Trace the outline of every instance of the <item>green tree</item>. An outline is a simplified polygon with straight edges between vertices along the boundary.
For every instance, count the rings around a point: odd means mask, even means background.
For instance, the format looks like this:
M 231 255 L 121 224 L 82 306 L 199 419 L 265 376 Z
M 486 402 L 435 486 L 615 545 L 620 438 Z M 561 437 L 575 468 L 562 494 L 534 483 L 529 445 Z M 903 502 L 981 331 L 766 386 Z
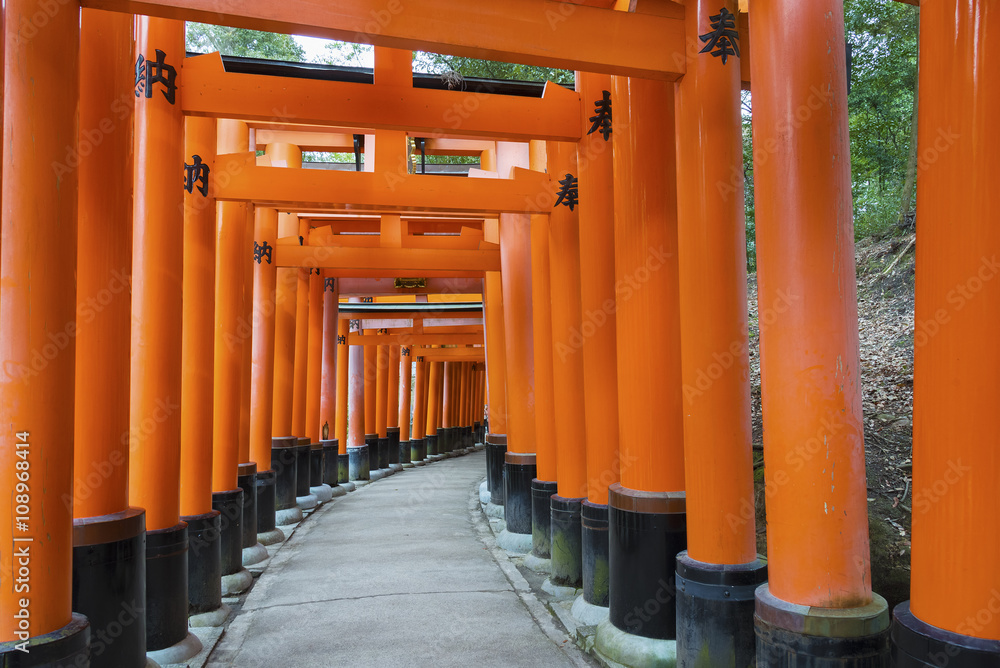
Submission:
M 188 22 L 186 28 L 186 47 L 188 51 L 203 53 L 218 51 L 224 55 L 229 55 L 297 62 L 302 62 L 305 57 L 304 51 L 291 35 L 276 33 L 270 33 L 216 25 Z

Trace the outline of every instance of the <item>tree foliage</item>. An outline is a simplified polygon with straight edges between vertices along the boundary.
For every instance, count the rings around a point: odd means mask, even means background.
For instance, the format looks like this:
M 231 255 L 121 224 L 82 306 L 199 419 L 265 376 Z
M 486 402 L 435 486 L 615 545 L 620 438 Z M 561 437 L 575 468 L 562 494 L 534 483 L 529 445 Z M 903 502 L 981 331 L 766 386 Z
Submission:
M 289 34 L 270 33 L 230 27 L 188 22 L 186 28 L 186 47 L 188 51 L 207 53 L 217 51 L 225 55 L 229 55 L 297 62 L 303 61 L 305 57 L 304 49 Z

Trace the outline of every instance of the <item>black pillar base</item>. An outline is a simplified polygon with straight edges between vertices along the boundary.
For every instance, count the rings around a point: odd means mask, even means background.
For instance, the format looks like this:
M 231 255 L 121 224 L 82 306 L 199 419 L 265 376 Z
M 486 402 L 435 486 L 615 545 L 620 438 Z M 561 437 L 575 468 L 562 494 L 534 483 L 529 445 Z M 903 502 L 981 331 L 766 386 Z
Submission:
M 532 509 L 532 554 L 541 559 L 549 559 L 551 555 L 551 497 L 557 493 L 557 483 L 553 481 L 541 481 L 536 478 L 531 481 Z
M 473 426 L 474 441 L 477 443 L 483 443 L 482 424 L 479 422 L 475 422 Z
M 449 448 L 450 442 L 450 436 L 448 428 L 438 426 L 436 435 L 437 439 L 437 449 L 436 454 L 446 456 L 450 450 Z
M 310 468 L 311 448 L 310 439 L 306 438 L 298 438 L 295 448 L 296 464 L 296 476 L 295 493 L 296 497 L 307 496 L 310 494 Z
M 187 525 L 189 550 L 187 554 L 188 572 L 188 615 L 194 615 L 218 610 L 222 606 L 221 569 L 221 514 L 217 509 L 212 512 L 195 516 L 185 516 L 181 518 Z
M 320 443 L 310 444 L 309 459 L 309 477 L 308 479 L 310 487 L 318 487 L 324 484 L 324 448 Z
M 82 615 L 83 620 L 91 620 L 92 633 L 89 665 L 98 668 L 143 668 L 146 662 L 145 605 L 145 510 L 138 508 L 130 508 L 122 512 L 98 517 L 74 520 L 73 540 L 72 609 Z M 0 649 L 0 665 L 19 665 L 28 666 L 49 665 L 41 656 L 51 651 L 54 665 L 67 665 L 57 662 L 64 657 L 56 647 L 37 647 L 29 641 L 30 655 L 17 651 L 9 656 Z M 29 663 L 17 663 L 19 653 Z M 71 653 L 65 656 L 79 656 Z
M 92 642 L 96 648 L 100 641 L 92 636 L 91 626 L 86 616 L 73 612 L 70 623 L 62 628 L 47 634 L 29 638 L 24 641 L 17 640 L 0 644 L 0 666 L 7 668 L 85 668 L 102 665 L 116 665 L 109 663 L 95 663 L 89 658 L 92 654 Z M 144 667 L 146 659 L 144 655 L 140 665 Z M 136 664 L 118 664 L 124 668 Z M 27 651 L 20 651 L 19 646 Z
M 369 471 L 376 471 L 380 468 L 379 451 L 379 440 L 377 434 L 365 434 L 365 444 L 368 448 L 369 464 Z
M 322 448 L 323 458 L 322 483 L 334 487 L 338 485 L 340 481 L 339 476 L 339 439 L 328 439 L 320 442 Z
M 679 668 L 695 668 L 701 665 L 722 665 L 751 666 L 757 661 L 754 631 L 755 590 L 768 579 L 766 562 L 760 558 L 748 563 L 733 565 L 710 564 L 694 560 L 685 551 L 678 554 L 676 563 L 677 613 L 677 659 Z
M 164 530 L 146 531 L 146 638 L 147 652 L 153 652 L 173 646 L 186 638 L 188 633 L 188 526 L 183 522 Z
M 675 556 L 686 548 L 686 501 L 684 492 L 655 493 L 631 490 L 616 482 L 609 489 L 609 619 L 614 626 L 627 633 L 653 639 L 674 640 L 676 636 Z
M 223 537 L 228 530 L 227 524 L 238 523 L 242 537 L 241 548 L 249 548 L 257 544 L 257 479 L 257 466 L 255 462 L 246 462 L 239 465 L 237 482 L 243 493 L 241 517 L 232 516 L 223 511 L 222 525 Z M 227 572 L 225 564 L 226 560 L 224 546 L 223 565 L 223 575 L 227 575 L 237 571 Z M 212 506 L 216 509 L 222 511 L 222 509 Z
M 504 457 L 507 450 L 507 436 L 500 434 L 486 434 L 487 489 L 491 492 L 491 503 L 498 505 L 504 505 L 505 501 L 504 478 Z
M 884 599 L 874 593 L 872 603 L 862 607 L 841 609 L 812 607 L 786 602 L 771 595 L 767 583 L 755 589 L 755 622 L 757 666 L 763 668 L 889 668 L 891 656 L 888 607 Z
M 397 449 L 399 458 L 399 463 L 404 464 L 412 464 L 412 448 L 411 441 L 407 440 L 408 441 L 400 441 Z
M 532 505 L 531 482 L 535 477 L 537 469 L 534 453 L 517 453 L 507 451 L 504 456 L 505 518 L 506 530 L 511 533 L 532 534 Z
M 256 488 L 257 516 L 256 529 L 258 534 L 265 534 L 276 530 L 276 476 L 273 470 L 259 471 L 256 475 Z M 273 449 L 272 451 L 272 462 L 273 460 Z
M 400 429 L 397 427 L 387 428 L 388 448 L 388 463 L 389 465 L 402 463 L 400 455 Z
M 421 462 L 427 458 L 427 443 L 426 439 L 411 439 L 410 444 L 410 458 L 412 463 Z
M 551 582 L 558 585 L 578 588 L 582 586 L 582 558 L 581 507 L 584 498 L 565 498 L 556 494 L 551 497 Z M 507 509 L 511 508 L 508 501 Z
M 939 668 L 945 666 L 949 668 L 995 668 L 1000 666 L 1000 641 L 981 639 L 948 631 L 925 623 L 910 612 L 910 601 L 897 604 L 893 611 L 893 621 L 891 629 L 892 661 L 893 668 Z M 983 608 L 984 613 L 992 615 L 991 609 Z
M 349 478 L 351 481 L 358 480 L 370 480 L 370 453 L 368 445 L 354 447 L 348 447 L 349 467 Z
M 466 448 L 474 448 L 476 444 L 476 440 L 475 435 L 473 431 L 473 426 L 468 426 L 464 428 L 465 438 L 465 444 Z
M 343 454 L 337 454 L 337 478 L 338 484 L 350 482 L 351 479 L 350 474 L 350 456 L 347 452 Z
M 212 492 L 212 505 L 214 510 L 220 512 L 220 535 L 219 539 L 220 563 L 220 576 L 231 575 L 242 570 L 242 553 L 244 537 L 242 518 L 244 493 L 243 489 L 238 489 L 222 492 Z M 195 542 L 194 537 L 189 535 L 189 543 L 193 560 L 202 547 Z M 252 527 L 254 544 L 256 543 L 256 524 Z M 189 518 L 181 518 L 186 521 L 190 522 Z
M 293 437 L 272 439 L 271 468 L 275 475 L 275 511 L 290 509 L 296 507 L 297 485 L 297 439 Z
M 608 525 L 608 506 L 584 500 L 581 509 L 582 572 L 583 598 L 587 603 L 603 607 L 609 607 L 609 590 Z
M 425 439 L 427 444 L 427 457 L 434 456 L 440 454 L 438 447 L 438 439 L 437 435 L 427 435 Z
M 377 442 L 378 446 L 378 461 L 380 469 L 389 469 L 390 460 L 389 453 L 390 449 L 389 438 L 378 438 Z

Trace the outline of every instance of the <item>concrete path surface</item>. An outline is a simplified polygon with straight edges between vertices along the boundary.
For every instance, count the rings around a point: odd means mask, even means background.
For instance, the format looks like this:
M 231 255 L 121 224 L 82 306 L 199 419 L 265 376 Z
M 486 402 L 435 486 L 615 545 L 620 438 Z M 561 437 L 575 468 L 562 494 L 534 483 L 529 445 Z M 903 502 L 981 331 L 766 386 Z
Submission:
M 208 660 L 208 666 L 313 668 L 330 666 L 439 667 L 541 666 L 550 667 L 593 665 L 554 623 L 549 611 L 533 597 L 524 579 L 496 547 L 478 505 L 478 485 L 485 472 L 485 454 L 480 452 L 404 471 L 327 504 L 306 520 L 274 556 Z

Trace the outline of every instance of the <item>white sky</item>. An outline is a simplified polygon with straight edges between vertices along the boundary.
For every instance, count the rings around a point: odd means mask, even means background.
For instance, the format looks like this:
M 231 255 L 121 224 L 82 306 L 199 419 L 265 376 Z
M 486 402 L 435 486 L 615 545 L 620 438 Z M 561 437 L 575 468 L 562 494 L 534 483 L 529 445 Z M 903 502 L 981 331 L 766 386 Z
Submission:
M 322 61 L 320 57 L 326 55 L 328 58 L 330 53 L 325 47 L 331 41 L 318 38 L 295 35 L 294 38 L 299 45 L 304 49 L 307 62 L 317 62 Z M 360 63 L 351 63 L 351 65 L 374 68 L 373 52 L 369 52 L 362 57 Z

